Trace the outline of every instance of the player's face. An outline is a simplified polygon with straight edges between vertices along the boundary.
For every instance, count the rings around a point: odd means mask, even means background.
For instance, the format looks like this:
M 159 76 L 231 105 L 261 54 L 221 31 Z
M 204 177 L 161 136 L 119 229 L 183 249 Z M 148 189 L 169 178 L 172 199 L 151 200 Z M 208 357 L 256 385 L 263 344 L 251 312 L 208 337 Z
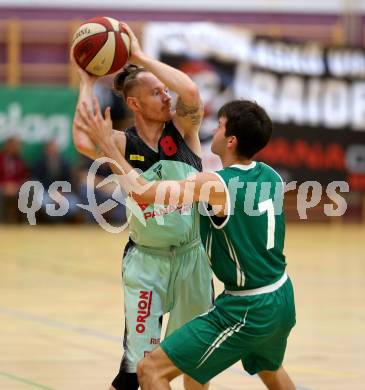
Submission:
M 226 135 L 225 137 L 226 125 L 227 119 L 224 117 L 220 117 L 218 120 L 218 126 L 213 130 L 214 134 L 211 146 L 211 151 L 215 154 L 219 156 L 222 156 L 226 148 L 227 140 Z
M 168 90 L 165 85 L 152 74 L 147 72 L 144 72 L 140 74 L 139 78 L 143 84 L 138 89 L 138 99 L 141 109 L 140 113 L 145 119 L 164 122 L 170 120 L 172 116 L 171 109 L 171 97 Z

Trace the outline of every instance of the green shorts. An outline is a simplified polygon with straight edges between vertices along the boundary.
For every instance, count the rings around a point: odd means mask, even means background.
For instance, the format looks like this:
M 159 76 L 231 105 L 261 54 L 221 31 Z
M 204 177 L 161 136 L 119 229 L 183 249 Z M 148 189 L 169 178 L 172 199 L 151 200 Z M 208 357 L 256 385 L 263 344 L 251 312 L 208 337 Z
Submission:
M 167 325 L 166 336 L 198 315 L 208 311 L 212 306 L 212 275 L 206 254 L 199 238 L 182 247 L 173 247 L 164 249 L 135 246 L 129 249 L 123 260 L 123 271 L 125 314 L 124 354 L 122 362 L 123 370 L 127 372 L 136 372 L 137 363 L 148 353 L 158 346 L 160 342 L 162 314 L 170 313 L 169 321 Z
M 281 365 L 283 360 L 289 333 L 295 323 L 295 310 L 293 288 L 289 279 L 277 290 L 270 293 L 248 296 L 234 296 L 223 293 L 217 298 L 215 305 L 211 311 L 194 319 L 168 337 L 161 343 L 161 347 L 176 366 L 183 372 L 203 384 L 239 360 L 241 360 L 244 368 L 250 375 L 265 370 L 277 370 Z

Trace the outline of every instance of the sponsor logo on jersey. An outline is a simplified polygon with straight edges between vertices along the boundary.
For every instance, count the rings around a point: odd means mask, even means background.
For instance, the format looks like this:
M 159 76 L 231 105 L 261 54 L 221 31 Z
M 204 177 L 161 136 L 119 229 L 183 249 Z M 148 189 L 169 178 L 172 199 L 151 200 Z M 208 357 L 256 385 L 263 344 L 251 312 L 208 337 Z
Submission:
M 155 345 L 160 344 L 160 338 L 151 338 L 150 340 L 150 344 Z
M 131 154 L 129 158 L 131 162 L 132 161 L 143 161 L 141 162 L 145 161 L 145 157 L 140 155 L 135 154 Z
M 177 153 L 177 147 L 173 139 L 170 135 L 167 135 L 160 140 L 160 145 L 163 151 L 166 155 L 170 157 Z
M 189 214 L 189 213 L 192 208 L 192 204 L 187 204 L 189 205 L 171 206 L 173 205 L 163 206 L 159 207 L 154 209 L 155 210 L 149 212 L 145 212 L 144 215 L 145 220 L 149 220 L 147 219 L 163 216 L 172 213 L 176 211 L 183 215 Z
M 145 332 L 145 323 L 146 319 L 150 316 L 150 311 L 152 300 L 152 291 L 140 291 L 139 294 L 139 300 L 137 306 L 138 310 L 136 330 L 137 333 L 141 334 Z

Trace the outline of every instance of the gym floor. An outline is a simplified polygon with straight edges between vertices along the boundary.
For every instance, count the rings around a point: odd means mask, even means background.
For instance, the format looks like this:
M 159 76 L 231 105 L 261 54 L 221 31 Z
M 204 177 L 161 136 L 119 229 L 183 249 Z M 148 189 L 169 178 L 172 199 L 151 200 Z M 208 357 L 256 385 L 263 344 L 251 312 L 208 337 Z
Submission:
M 120 274 L 122 250 L 127 238 L 126 233 L 116 234 L 107 233 L 97 226 L 58 226 L 22 227 L 0 226 L 0 389 L 9 390 L 43 389 L 48 390 L 106 390 L 118 367 L 121 355 L 120 341 L 124 322 Z M 321 224 L 288 224 L 287 229 L 286 250 L 288 269 L 296 291 L 297 323 L 290 338 L 284 365 L 300 390 L 338 390 L 363 388 L 365 380 L 365 282 L 364 225 Z M 257 377 L 249 377 L 237 364 L 212 380 L 210 388 L 216 390 L 246 388 L 252 390 L 264 388 Z M 173 389 L 183 389 L 180 379 L 172 383 Z M 221 291 L 221 285 L 217 282 L 217 289 Z

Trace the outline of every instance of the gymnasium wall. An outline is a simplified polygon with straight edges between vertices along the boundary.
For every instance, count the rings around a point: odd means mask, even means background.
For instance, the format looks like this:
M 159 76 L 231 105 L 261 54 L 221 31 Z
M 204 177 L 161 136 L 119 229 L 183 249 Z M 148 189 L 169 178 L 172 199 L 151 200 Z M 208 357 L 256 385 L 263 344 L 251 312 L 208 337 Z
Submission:
M 336 7 L 309 8 L 305 10 L 289 6 L 284 13 L 282 8 L 269 7 L 265 13 L 259 6 L 255 9 L 241 6 L 244 2 L 228 2 L 223 12 L 218 2 L 214 2 L 208 10 L 202 1 L 195 9 L 181 10 L 178 2 L 159 10 L 151 3 L 136 2 L 124 8 L 105 2 L 107 8 L 99 9 L 97 3 L 90 2 L 90 8 L 81 8 L 81 2 L 73 3 L 72 7 L 65 1 L 60 9 L 56 1 L 45 9 L 39 0 L 30 6 L 27 2 L 3 2 L 0 11 L 0 109 L 0 142 L 8 137 L 14 126 L 18 128 L 25 146 L 23 152 L 29 162 L 37 155 L 44 142 L 51 137 L 57 139 L 64 154 L 72 160 L 77 156 L 71 142 L 71 127 L 76 91 L 77 79 L 68 62 L 68 48 L 74 30 L 81 20 L 100 14 L 112 16 L 128 22 L 146 46 L 150 37 L 146 30 L 150 21 L 164 31 L 164 22 L 182 22 L 182 28 L 187 35 L 192 25 L 187 23 L 208 21 L 216 23 L 217 28 L 233 29 L 250 40 L 282 44 L 289 48 L 296 42 L 299 51 L 309 43 L 315 43 L 322 48 L 340 47 L 346 49 L 351 47 L 348 42 L 348 26 L 341 11 L 343 2 L 332 2 Z M 347 116 L 350 120 L 341 127 L 328 125 L 321 120 L 314 126 L 300 124 L 300 119 L 290 118 L 285 122 L 276 121 L 277 132 L 272 144 L 260 158 L 276 167 L 287 181 L 294 180 L 304 181 L 314 176 L 320 183 L 325 184 L 332 180 L 352 180 L 356 194 L 365 191 L 365 151 L 365 126 L 351 127 L 351 103 L 342 101 L 341 105 L 349 107 Z M 226 58 L 223 62 L 216 58 L 206 58 L 205 54 L 200 56 L 221 79 L 220 92 L 231 92 L 232 87 L 237 90 L 237 70 L 240 66 L 237 58 Z M 251 63 L 252 72 L 269 74 L 277 85 L 288 76 L 287 72 L 263 68 Z M 362 86 L 364 75 L 358 72 L 355 76 L 347 75 L 333 79 L 339 91 L 343 91 L 342 84 L 338 87 L 337 81 L 349 85 L 355 82 Z M 355 195 L 352 215 L 359 220 L 365 208 L 363 197 Z M 183 58 L 173 58 L 165 46 L 153 55 L 175 64 Z M 294 71 L 293 76 L 307 87 L 309 74 Z M 325 71 L 318 76 L 325 84 L 332 75 Z M 218 103 L 229 97 L 240 97 L 242 93 L 235 91 L 236 95 L 222 94 Z M 34 99 L 23 99 L 24 91 L 31 94 L 32 88 L 22 86 L 33 86 Z M 362 23 L 356 39 L 365 42 Z M 68 95 L 66 103 L 59 99 L 59 93 Z M 361 44 L 354 48 L 363 55 Z M 354 167 L 355 161 L 355 172 L 349 172 L 348 166 Z M 105 80 L 105 86 L 110 86 L 111 80 Z M 335 149 L 335 157 L 327 152 Z M 30 102 L 38 102 L 38 107 L 34 107 Z M 47 105 L 47 100 L 54 102 L 52 106 Z M 273 92 L 282 96 L 282 90 Z M 251 90 L 252 98 L 258 98 Z M 209 135 L 206 140 L 209 151 Z M 363 24 L 365 18 L 358 16 Z

